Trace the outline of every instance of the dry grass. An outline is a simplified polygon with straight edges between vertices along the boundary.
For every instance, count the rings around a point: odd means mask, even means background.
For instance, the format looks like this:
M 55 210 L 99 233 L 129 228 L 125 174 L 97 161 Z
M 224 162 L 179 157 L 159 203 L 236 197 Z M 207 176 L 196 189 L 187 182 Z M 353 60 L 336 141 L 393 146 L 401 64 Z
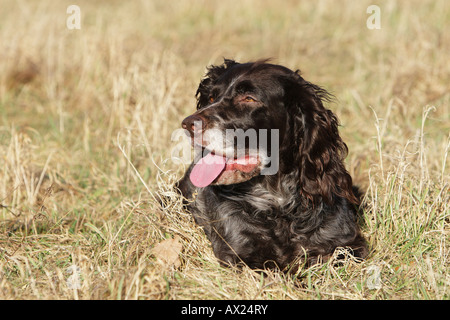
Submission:
M 311 1 L 307 3 L 248 0 L 239 4 L 229 1 L 176 1 L 79 3 L 82 15 L 82 30 L 67 30 L 66 9 L 71 1 L 1 2 L 0 22 L 0 171 L 0 299 L 449 299 L 449 240 L 450 54 L 450 35 L 447 31 L 450 5 L 446 0 L 436 1 L 380 2 L 382 30 L 366 29 L 368 2 Z M 202 231 L 182 209 L 174 196 L 162 210 L 155 199 L 158 192 L 169 192 L 170 186 L 183 172 L 182 166 L 170 161 L 171 135 L 183 117 L 194 109 L 194 92 L 207 64 L 220 62 L 223 56 L 245 61 L 266 57 L 292 68 L 300 68 L 307 79 L 332 91 L 340 101 L 331 106 L 342 122 L 341 132 L 350 149 L 347 165 L 357 183 L 367 189 L 363 230 L 371 246 L 371 254 L 364 263 L 355 263 L 349 256 L 345 263 L 336 266 L 332 262 L 303 270 L 293 276 L 272 272 L 239 271 L 219 267 Z M 160 262 L 151 251 L 156 244 L 179 235 L 182 246 L 178 268 Z

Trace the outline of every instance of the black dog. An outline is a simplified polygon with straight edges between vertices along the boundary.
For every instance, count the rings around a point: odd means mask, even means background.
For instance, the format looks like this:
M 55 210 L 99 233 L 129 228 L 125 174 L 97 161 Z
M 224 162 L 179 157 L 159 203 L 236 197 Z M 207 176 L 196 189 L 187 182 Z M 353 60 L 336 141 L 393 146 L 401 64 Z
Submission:
M 244 263 L 253 268 L 285 268 L 296 259 L 311 264 L 328 259 L 337 247 L 349 247 L 355 257 L 364 258 L 367 253 L 366 243 L 360 233 L 356 220 L 359 200 L 352 185 L 352 179 L 344 167 L 343 160 L 347 153 L 347 147 L 338 134 L 338 123 L 334 114 L 323 106 L 323 102 L 332 98 L 325 90 L 304 80 L 299 74 L 279 65 L 270 64 L 265 61 L 242 64 L 226 59 L 223 65 L 209 67 L 206 76 L 201 82 L 197 91 L 197 111 L 183 120 L 182 125 L 191 134 L 193 146 L 202 151 L 177 185 L 197 223 L 203 227 L 212 245 L 216 257 L 225 265 L 237 265 Z M 244 144 L 238 135 L 231 136 L 228 132 L 244 132 Z M 256 136 L 257 141 L 251 146 L 250 140 Z

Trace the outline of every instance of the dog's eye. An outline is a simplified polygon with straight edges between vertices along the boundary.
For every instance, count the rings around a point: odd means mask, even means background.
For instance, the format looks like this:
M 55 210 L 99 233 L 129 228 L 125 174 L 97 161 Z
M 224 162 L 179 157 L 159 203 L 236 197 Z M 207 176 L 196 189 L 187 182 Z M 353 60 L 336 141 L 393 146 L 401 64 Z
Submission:
M 249 96 L 247 96 L 242 100 L 245 102 L 249 103 L 256 102 L 256 101 L 253 97 Z
M 213 98 L 215 97 L 210 96 L 209 99 L 209 103 L 213 103 L 215 99 Z

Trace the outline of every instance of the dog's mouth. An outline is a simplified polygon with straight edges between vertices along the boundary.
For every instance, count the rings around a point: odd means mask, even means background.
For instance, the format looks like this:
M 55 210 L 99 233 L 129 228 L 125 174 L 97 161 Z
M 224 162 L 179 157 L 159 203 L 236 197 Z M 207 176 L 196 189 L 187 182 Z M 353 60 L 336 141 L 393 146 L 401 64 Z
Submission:
M 197 187 L 206 187 L 212 184 L 222 185 L 226 185 L 238 183 L 246 181 L 259 174 L 261 167 L 261 161 L 259 156 L 248 154 L 236 158 L 210 152 L 199 160 L 194 166 L 190 174 L 190 181 Z

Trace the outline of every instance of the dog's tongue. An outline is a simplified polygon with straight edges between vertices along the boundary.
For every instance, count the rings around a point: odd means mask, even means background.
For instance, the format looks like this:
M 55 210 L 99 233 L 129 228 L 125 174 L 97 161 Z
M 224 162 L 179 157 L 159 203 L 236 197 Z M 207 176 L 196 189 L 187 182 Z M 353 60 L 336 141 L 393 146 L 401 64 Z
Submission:
M 226 158 L 210 153 L 198 161 L 195 165 L 190 174 L 190 179 L 193 184 L 197 187 L 205 187 L 211 184 L 220 174 L 224 169 L 226 165 Z

